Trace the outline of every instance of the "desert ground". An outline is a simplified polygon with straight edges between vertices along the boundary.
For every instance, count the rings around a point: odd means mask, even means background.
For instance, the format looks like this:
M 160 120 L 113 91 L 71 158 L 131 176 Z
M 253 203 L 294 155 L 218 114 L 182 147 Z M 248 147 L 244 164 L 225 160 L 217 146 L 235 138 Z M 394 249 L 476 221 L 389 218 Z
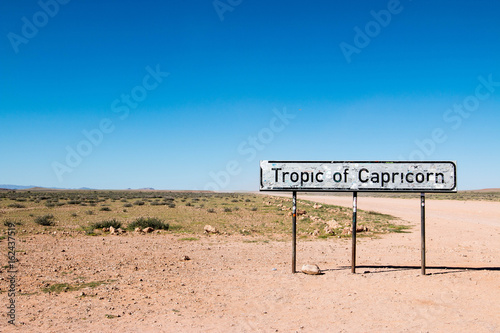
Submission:
M 16 326 L 9 325 L 6 312 L 8 281 L 5 238 L 0 244 L 2 256 L 0 301 L 3 309 L 0 319 L 0 331 L 5 332 L 500 332 L 500 201 L 427 200 L 426 215 L 427 275 L 420 274 L 420 207 L 418 198 L 406 199 L 359 197 L 358 209 L 392 215 L 411 228 L 394 232 L 368 235 L 357 239 L 357 274 L 350 274 L 351 238 L 336 236 L 318 238 L 302 235 L 297 242 L 297 269 L 304 264 L 316 264 L 322 269 L 322 275 L 291 274 L 291 234 L 277 237 L 251 232 L 208 234 L 194 231 L 186 233 L 166 232 L 87 235 L 75 232 L 20 232 L 16 239 L 17 267 Z M 347 207 L 352 206 L 352 196 L 299 195 L 299 199 Z M 286 231 L 291 227 L 291 219 L 285 213 L 283 217 Z M 275 200 L 273 196 L 258 195 L 259 200 Z M 56 283 L 69 283 L 61 290 L 53 288 Z M 4 209 L 5 217 L 12 211 Z

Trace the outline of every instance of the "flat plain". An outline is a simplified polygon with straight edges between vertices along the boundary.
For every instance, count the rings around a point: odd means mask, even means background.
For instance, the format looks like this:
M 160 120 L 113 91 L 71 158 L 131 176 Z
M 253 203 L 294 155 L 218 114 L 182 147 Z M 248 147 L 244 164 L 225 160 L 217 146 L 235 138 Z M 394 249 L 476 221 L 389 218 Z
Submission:
M 299 195 L 298 209 L 304 211 L 298 219 L 297 267 L 307 263 L 320 265 L 323 274 L 315 276 L 291 272 L 291 195 L 273 196 L 250 193 L 218 193 L 135 191 L 0 191 L 1 242 L 0 301 L 8 305 L 7 225 L 14 225 L 17 266 L 16 326 L 9 325 L 6 310 L 0 316 L 0 331 L 26 332 L 113 332 L 277 332 L 381 332 L 500 332 L 500 205 L 498 191 L 460 194 L 460 200 L 430 197 L 427 201 L 427 276 L 420 275 L 420 213 L 418 196 L 398 198 L 360 196 L 358 205 L 361 210 L 358 223 L 367 228 L 358 234 L 357 274 L 350 273 L 351 237 L 344 230 L 350 226 L 352 198 L 345 195 Z M 169 227 L 151 233 L 137 232 L 130 228 L 139 218 L 154 219 Z M 111 221 L 127 231 L 116 235 L 97 227 Z M 213 234 L 204 233 L 204 225 L 210 225 L 219 231 Z

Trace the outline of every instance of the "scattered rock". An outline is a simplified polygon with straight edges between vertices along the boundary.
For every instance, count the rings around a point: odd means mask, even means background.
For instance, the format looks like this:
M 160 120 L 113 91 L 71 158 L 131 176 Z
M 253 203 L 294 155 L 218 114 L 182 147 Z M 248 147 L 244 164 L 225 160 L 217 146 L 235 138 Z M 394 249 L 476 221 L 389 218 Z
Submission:
M 150 233 L 154 231 L 155 230 L 151 227 L 146 227 L 148 228 L 144 228 L 142 231 L 145 233 Z
M 296 214 L 298 216 L 305 215 L 307 212 L 304 210 L 297 209 Z M 293 214 L 294 213 L 290 212 L 289 211 L 288 216 L 292 216 Z
M 352 228 L 346 227 L 345 227 L 342 232 L 342 235 L 350 235 L 352 234 L 351 229 Z
M 119 234 L 127 233 L 126 232 L 126 230 L 124 230 L 120 228 L 119 228 L 115 231 Z
M 109 231 L 111 235 L 115 235 L 116 233 L 116 229 L 115 228 L 111 226 L 109 229 Z
M 365 232 L 370 230 L 365 226 L 359 225 L 361 226 L 357 226 L 356 228 L 356 232 Z
M 136 233 L 142 233 L 142 230 L 138 227 L 136 227 L 134 231 Z
M 322 208 L 324 206 L 319 204 L 314 204 L 313 208 L 316 209 Z
M 320 269 L 317 265 L 313 264 L 314 265 L 309 264 L 301 266 L 303 267 L 301 271 L 306 274 L 313 275 L 320 275 L 321 273 Z
M 110 230 L 111 229 L 104 227 L 106 228 L 102 228 L 102 231 L 105 232 L 109 232 Z
M 205 225 L 204 228 L 204 233 L 209 234 L 218 234 L 219 232 L 216 228 L 210 225 Z
M 336 221 L 333 219 L 329 221 L 324 222 L 332 229 L 336 229 L 341 227 L 341 224 L 340 224 Z
M 330 235 L 335 235 L 335 233 L 334 229 L 333 229 L 329 226 L 327 226 L 324 228 L 325 234 Z
M 192 259 L 188 256 L 186 255 L 185 255 L 183 256 L 182 256 L 180 260 L 183 261 L 188 261 Z
M 318 229 L 316 229 L 312 232 L 312 236 L 319 236 L 320 233 Z

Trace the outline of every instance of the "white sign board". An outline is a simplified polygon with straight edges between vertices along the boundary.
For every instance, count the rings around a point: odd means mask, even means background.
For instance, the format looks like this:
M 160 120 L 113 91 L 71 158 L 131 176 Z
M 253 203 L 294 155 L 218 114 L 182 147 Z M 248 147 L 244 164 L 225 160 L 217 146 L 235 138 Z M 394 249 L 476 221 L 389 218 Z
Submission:
M 377 191 L 398 192 L 456 192 L 456 163 L 452 161 L 431 162 L 375 161 L 377 162 L 363 161 L 260 161 L 261 172 L 260 183 L 260 191 L 362 191 L 373 192 Z

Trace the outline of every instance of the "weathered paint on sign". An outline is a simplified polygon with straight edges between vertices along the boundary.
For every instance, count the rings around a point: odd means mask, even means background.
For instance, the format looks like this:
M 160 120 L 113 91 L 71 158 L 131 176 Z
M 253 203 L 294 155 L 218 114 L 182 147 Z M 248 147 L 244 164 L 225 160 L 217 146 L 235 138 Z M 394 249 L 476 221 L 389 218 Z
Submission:
M 438 162 L 425 162 L 379 161 L 375 162 L 363 161 L 322 161 L 312 162 L 306 161 L 302 162 L 292 161 L 260 161 L 261 173 L 261 191 L 376 191 L 401 192 L 456 192 L 456 163 L 452 161 Z

